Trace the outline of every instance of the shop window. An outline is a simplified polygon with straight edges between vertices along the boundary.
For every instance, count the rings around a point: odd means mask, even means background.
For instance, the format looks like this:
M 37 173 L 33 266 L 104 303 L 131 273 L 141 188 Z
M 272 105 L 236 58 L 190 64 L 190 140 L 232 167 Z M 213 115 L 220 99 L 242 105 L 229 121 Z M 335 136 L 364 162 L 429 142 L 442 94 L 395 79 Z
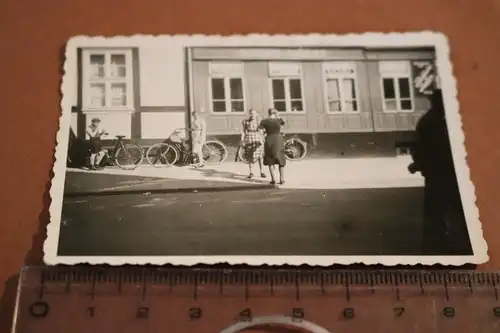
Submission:
M 245 108 L 244 99 L 243 82 L 242 78 L 220 77 L 211 77 L 211 90 L 212 108 L 212 112 L 218 113 L 225 112 L 244 112 Z
M 133 94 L 132 50 L 128 49 L 107 50 L 104 51 L 94 50 L 84 50 L 82 53 L 82 106 L 85 111 L 120 110 L 127 110 L 131 111 L 134 107 Z
M 209 94 L 211 106 L 211 111 L 215 113 L 243 113 L 245 110 L 245 101 L 244 82 L 243 78 L 244 74 L 244 65 L 240 62 L 211 62 L 209 65 L 209 69 L 210 83 L 209 81 L 210 90 Z
M 284 62 L 282 63 L 269 63 L 269 72 L 271 84 L 271 90 L 272 104 L 275 109 L 280 112 L 305 112 L 302 82 L 300 69 L 300 64 Z
M 403 61 L 389 61 L 385 62 L 379 62 L 380 70 L 383 104 L 384 111 L 389 112 L 409 112 L 413 111 L 414 105 L 413 91 L 411 73 L 411 67 L 409 62 Z
M 327 111 L 330 113 L 345 112 L 359 112 L 359 107 L 356 77 L 356 65 L 352 63 L 334 62 L 336 63 L 326 63 L 324 66 L 324 74 L 326 85 L 326 97 Z
M 276 78 L 272 80 L 272 87 L 273 107 L 280 112 L 304 112 L 302 90 L 302 84 L 300 78 Z

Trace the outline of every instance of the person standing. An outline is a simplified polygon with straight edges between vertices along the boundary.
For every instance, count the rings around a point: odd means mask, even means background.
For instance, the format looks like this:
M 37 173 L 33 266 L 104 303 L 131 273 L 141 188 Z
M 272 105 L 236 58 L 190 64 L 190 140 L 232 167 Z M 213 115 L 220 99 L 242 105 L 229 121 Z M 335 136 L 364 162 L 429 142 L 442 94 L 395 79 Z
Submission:
M 192 150 L 193 154 L 195 155 L 198 161 L 195 167 L 203 167 L 205 162 L 203 156 L 202 149 L 206 141 L 206 123 L 204 119 L 202 119 L 197 111 L 193 111 L 191 115 L 191 128 Z
M 258 163 L 261 178 L 267 177 L 263 171 L 263 160 L 262 162 L 264 151 L 264 139 L 260 124 L 261 120 L 255 109 L 250 109 L 248 118 L 242 120 L 241 146 L 244 150 L 246 160 L 249 166 L 249 174 L 248 178 L 253 178 L 254 176 L 252 168 L 253 164 Z
M 433 254 L 437 251 L 441 253 L 450 251 L 449 246 L 459 239 L 448 239 L 449 229 L 447 222 L 448 216 L 463 216 L 449 223 L 462 223 L 465 227 L 465 222 L 458 184 L 445 116 L 445 110 L 441 89 L 436 89 L 430 99 L 431 107 L 427 113 L 421 117 L 416 126 L 416 143 L 411 152 L 413 162 L 407 167 L 411 174 L 420 172 L 425 179 L 424 196 L 423 246 L 425 254 Z M 471 244 L 467 233 L 467 238 L 466 243 Z M 458 242 L 463 244 L 462 239 Z
M 89 167 L 90 170 L 96 170 L 101 169 L 100 164 L 101 161 L 104 156 L 104 153 L 102 148 L 101 137 L 108 134 L 106 131 L 100 128 L 101 120 L 98 118 L 93 118 L 90 125 L 86 128 L 86 138 L 89 145 L 90 154 Z
M 260 126 L 265 132 L 264 153 L 263 164 L 269 167 L 271 180 L 271 184 L 276 184 L 275 177 L 275 166 L 278 165 L 280 184 L 285 184 L 284 169 L 286 165 L 285 150 L 285 145 L 283 136 L 281 132 L 281 128 L 285 123 L 282 119 L 278 117 L 278 111 L 271 107 L 268 111 L 269 117 L 262 120 Z

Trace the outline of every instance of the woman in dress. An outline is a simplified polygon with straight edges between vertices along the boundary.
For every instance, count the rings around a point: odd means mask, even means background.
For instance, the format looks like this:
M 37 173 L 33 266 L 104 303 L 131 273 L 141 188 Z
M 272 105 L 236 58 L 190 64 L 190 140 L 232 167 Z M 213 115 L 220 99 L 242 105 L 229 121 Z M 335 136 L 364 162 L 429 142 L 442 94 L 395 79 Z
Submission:
M 278 165 L 280 184 L 285 184 L 284 173 L 284 167 L 286 166 L 285 149 L 284 139 L 281 133 L 281 128 L 285 123 L 282 119 L 278 117 L 278 112 L 275 108 L 268 109 L 269 118 L 262 120 L 260 127 L 264 130 L 266 134 L 264 146 L 264 157 L 263 161 L 265 165 L 269 167 L 271 179 L 270 183 L 274 185 L 276 183 L 275 178 L 275 165 Z
M 206 141 L 206 124 L 204 120 L 199 115 L 197 111 L 193 111 L 191 119 L 191 130 L 192 146 L 192 150 L 193 154 L 197 157 L 198 161 L 196 167 L 203 167 L 205 162 L 203 158 L 202 148 Z
M 249 174 L 248 178 L 253 178 L 254 174 L 252 168 L 253 164 L 258 163 L 260 175 L 263 179 L 267 176 L 263 172 L 263 162 L 262 160 L 264 152 L 264 140 L 262 132 L 260 128 L 260 118 L 255 109 L 249 109 L 249 117 L 243 120 L 242 124 L 241 145 L 244 149 L 245 156 L 249 166 Z

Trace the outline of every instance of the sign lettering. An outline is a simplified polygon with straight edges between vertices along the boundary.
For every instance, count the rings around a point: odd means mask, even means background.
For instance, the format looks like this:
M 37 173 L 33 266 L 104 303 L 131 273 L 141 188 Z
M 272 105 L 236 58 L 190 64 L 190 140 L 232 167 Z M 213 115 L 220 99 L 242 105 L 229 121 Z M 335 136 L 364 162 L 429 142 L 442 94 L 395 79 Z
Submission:
M 301 72 L 301 65 L 298 63 L 289 63 L 285 62 L 281 63 L 278 62 L 274 63 L 269 63 L 269 76 L 273 77 L 286 76 L 300 76 Z
M 333 62 L 331 63 L 325 63 L 324 68 L 326 77 L 348 76 L 352 76 L 355 75 L 356 71 L 356 66 L 354 63 L 338 62 Z
M 209 72 L 210 76 L 219 77 L 229 76 L 238 77 L 242 77 L 244 72 L 242 63 L 234 62 L 211 62 L 209 66 Z

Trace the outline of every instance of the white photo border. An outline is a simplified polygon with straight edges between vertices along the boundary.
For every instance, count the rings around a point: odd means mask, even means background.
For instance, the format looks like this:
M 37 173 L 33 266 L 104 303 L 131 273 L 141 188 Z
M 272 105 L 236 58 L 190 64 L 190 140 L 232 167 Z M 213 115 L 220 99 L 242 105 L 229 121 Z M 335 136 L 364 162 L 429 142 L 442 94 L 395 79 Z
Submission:
M 401 33 L 372 33 L 339 35 L 325 34 L 279 35 L 256 34 L 223 36 L 219 35 L 169 35 L 161 36 L 142 35 L 107 37 L 74 36 L 67 42 L 61 90 L 62 97 L 61 104 L 62 113 L 60 119 L 52 181 L 50 190 L 51 202 L 49 210 L 51 219 L 47 227 L 47 237 L 44 243 L 44 262 L 49 265 L 64 264 L 106 264 L 115 266 L 129 264 L 177 265 L 186 266 L 201 264 L 293 265 L 324 266 L 358 264 L 372 265 L 377 264 L 389 266 L 399 265 L 434 264 L 457 266 L 465 264 L 480 264 L 488 261 L 487 244 L 484 238 L 476 201 L 475 188 L 470 178 L 470 171 L 468 166 L 457 93 L 456 81 L 453 75 L 448 39 L 443 33 L 429 31 Z M 472 255 L 428 256 L 385 256 L 381 255 L 323 256 L 59 256 L 57 252 L 60 232 L 66 168 L 67 151 L 71 118 L 72 89 L 71 84 L 77 74 L 77 47 L 118 47 L 132 43 L 146 45 L 152 42 L 175 42 L 189 46 L 279 46 L 300 45 L 305 47 L 333 45 L 340 46 L 392 47 L 436 47 L 436 63 L 439 71 L 445 107 L 447 123 L 455 167 L 473 253 Z

